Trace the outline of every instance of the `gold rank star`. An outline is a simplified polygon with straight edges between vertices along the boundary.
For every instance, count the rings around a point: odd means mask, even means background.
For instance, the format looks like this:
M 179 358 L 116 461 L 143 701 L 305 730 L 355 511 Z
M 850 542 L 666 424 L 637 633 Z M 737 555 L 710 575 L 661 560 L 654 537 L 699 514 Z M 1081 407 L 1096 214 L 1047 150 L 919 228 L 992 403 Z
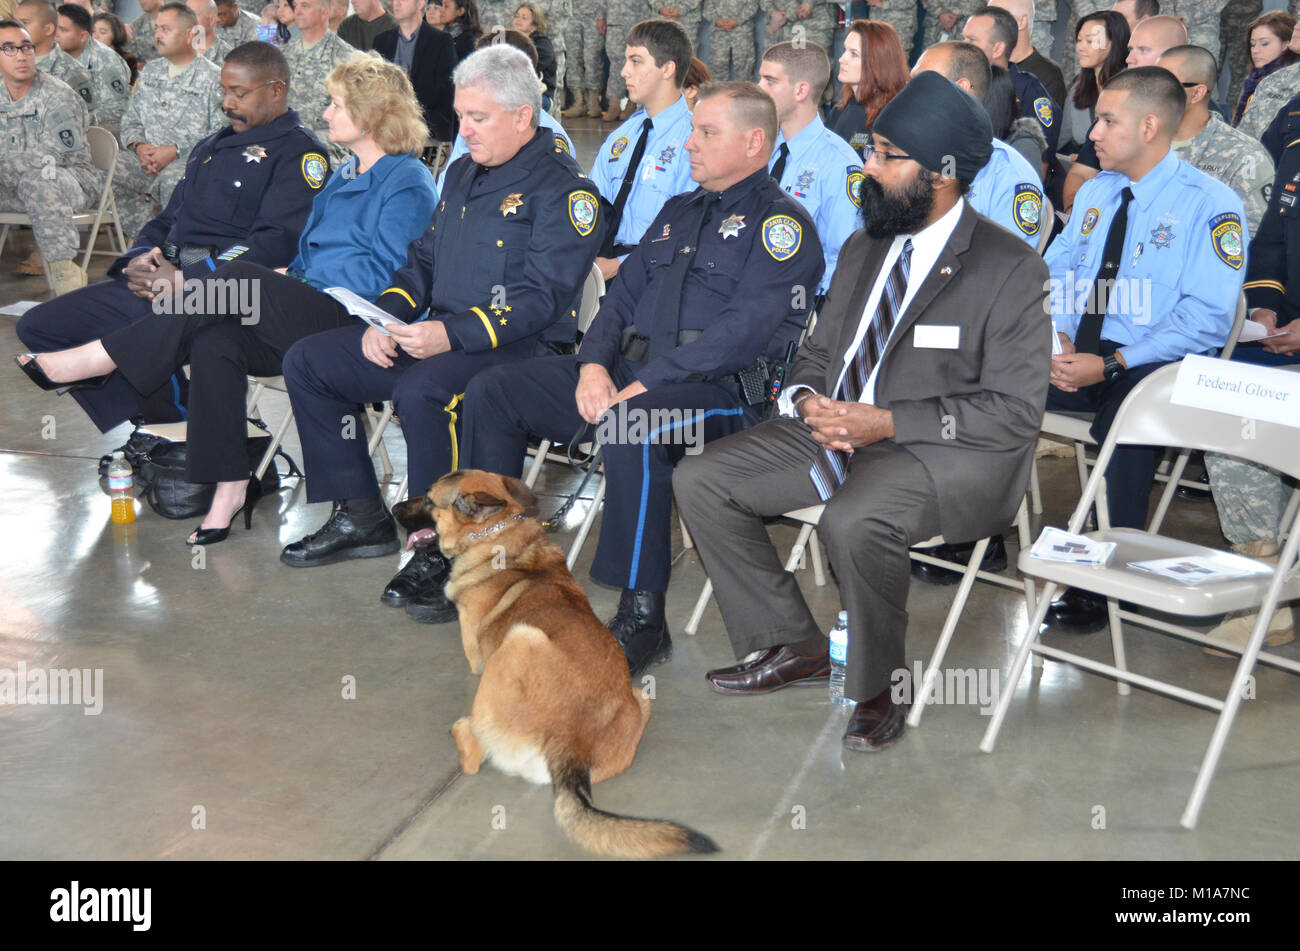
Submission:
M 504 311 L 508 313 L 512 311 L 512 306 L 508 305 L 504 306 Z
M 493 307 L 492 310 L 495 315 L 500 315 L 504 312 L 499 308 Z
M 500 326 L 506 326 L 508 322 L 506 318 L 502 317 L 499 321 Z
M 511 193 L 502 202 L 500 208 L 503 217 L 516 213 L 518 208 L 523 204 L 522 193 Z
M 737 237 L 742 229 L 746 227 L 743 215 L 733 214 L 723 221 L 718 231 L 724 238 Z
M 242 154 L 247 163 L 260 163 L 262 159 L 267 157 L 267 151 L 262 145 L 253 145 L 246 148 Z

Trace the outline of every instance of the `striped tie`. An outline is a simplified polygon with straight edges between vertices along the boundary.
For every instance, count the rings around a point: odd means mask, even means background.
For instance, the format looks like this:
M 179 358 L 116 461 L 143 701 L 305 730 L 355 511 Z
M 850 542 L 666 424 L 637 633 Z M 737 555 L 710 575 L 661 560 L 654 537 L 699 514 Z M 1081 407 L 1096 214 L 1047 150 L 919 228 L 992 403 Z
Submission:
M 849 365 L 845 370 L 834 399 L 846 402 L 857 402 L 864 391 L 872 370 L 884 349 L 901 310 L 908 284 L 912 243 L 908 238 L 888 277 L 876 311 Z M 810 476 L 822 501 L 828 501 L 836 488 L 844 482 L 849 468 L 849 453 L 826 448 L 814 458 Z

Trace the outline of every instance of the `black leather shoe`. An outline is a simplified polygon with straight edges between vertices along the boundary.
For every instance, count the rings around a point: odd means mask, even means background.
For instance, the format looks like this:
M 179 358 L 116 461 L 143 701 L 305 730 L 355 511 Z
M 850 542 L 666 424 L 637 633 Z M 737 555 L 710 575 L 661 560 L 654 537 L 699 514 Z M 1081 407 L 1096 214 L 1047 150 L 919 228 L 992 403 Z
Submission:
M 911 573 L 914 578 L 931 584 L 942 585 L 953 585 L 959 583 L 962 576 L 960 572 L 912 560 Z M 1001 535 L 994 535 L 990 541 L 980 566 L 981 570 L 998 572 L 1006 569 L 1008 563 L 1005 542 Z M 925 549 L 921 551 L 932 556 L 968 565 L 976 543 L 972 542 L 955 545 L 943 545 L 933 549 Z
M 111 373 L 67 383 L 58 383 L 51 380 L 40 366 L 37 359 L 38 354 L 28 353 L 14 357 L 14 362 L 28 377 L 33 382 L 44 391 L 57 391 L 60 396 L 71 391 L 85 389 L 96 389 L 104 386 L 110 377 Z M 27 358 L 24 362 L 23 357 Z
M 298 567 L 322 566 L 349 559 L 385 556 L 398 552 L 400 548 L 394 521 L 386 510 L 363 518 L 352 514 L 345 502 L 335 502 L 331 515 L 321 529 L 283 548 L 280 560 L 283 564 Z
M 1106 599 L 1092 593 L 1069 587 L 1062 596 L 1052 602 L 1046 619 L 1051 628 L 1074 634 L 1090 634 L 1105 628 L 1108 624 Z
M 665 593 L 623 589 L 616 615 L 607 625 L 627 657 L 630 675 L 634 678 L 651 665 L 667 659 L 671 654 L 671 642 L 664 614 Z
M 446 575 L 435 585 L 429 585 L 423 590 L 411 596 L 405 606 L 406 615 L 421 623 L 437 624 L 448 623 L 458 619 L 458 610 L 453 602 L 448 599 L 445 593 Z
M 861 752 L 875 752 L 892 745 L 900 740 L 905 728 L 905 705 L 893 702 L 892 688 L 887 688 L 869 701 L 858 702 L 841 744 L 848 749 Z
M 448 563 L 435 544 L 415 547 L 413 555 L 407 563 L 390 581 L 381 594 L 381 603 L 397 607 L 405 606 L 413 597 L 434 592 L 441 594 L 450 568 Z
M 1210 488 L 1208 470 L 1205 470 L 1197 480 L 1201 487 L 1194 488 L 1186 486 L 1180 486 L 1176 491 L 1176 497 L 1183 500 L 1206 501 L 1212 499 L 1212 493 Z
M 819 686 L 825 688 L 829 684 L 831 668 L 829 651 L 813 657 L 800 656 L 785 645 L 769 649 L 755 660 L 730 667 L 717 669 L 707 672 L 706 676 L 713 690 L 722 693 L 760 694 L 773 692 L 788 686 Z

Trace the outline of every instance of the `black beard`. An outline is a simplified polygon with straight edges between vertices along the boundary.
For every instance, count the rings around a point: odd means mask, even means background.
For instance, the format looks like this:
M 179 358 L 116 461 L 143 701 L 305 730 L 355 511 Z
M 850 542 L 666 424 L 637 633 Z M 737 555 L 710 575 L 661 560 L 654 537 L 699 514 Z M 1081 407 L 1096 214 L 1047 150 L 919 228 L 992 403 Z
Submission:
M 899 192 L 887 192 L 875 179 L 868 177 L 864 178 L 861 189 L 862 204 L 861 213 L 865 229 L 869 236 L 876 239 L 892 238 L 900 234 L 914 234 L 922 228 L 932 212 L 934 202 L 932 177 L 930 173 L 922 171 L 913 183 Z

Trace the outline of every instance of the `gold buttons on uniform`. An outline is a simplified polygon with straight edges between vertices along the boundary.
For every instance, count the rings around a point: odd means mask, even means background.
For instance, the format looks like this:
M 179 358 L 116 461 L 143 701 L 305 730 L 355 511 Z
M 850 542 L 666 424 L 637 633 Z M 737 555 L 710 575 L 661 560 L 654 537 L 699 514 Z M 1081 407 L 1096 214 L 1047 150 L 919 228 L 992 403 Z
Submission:
M 503 247 L 503 241 L 499 239 L 496 241 L 496 245 L 498 248 Z

